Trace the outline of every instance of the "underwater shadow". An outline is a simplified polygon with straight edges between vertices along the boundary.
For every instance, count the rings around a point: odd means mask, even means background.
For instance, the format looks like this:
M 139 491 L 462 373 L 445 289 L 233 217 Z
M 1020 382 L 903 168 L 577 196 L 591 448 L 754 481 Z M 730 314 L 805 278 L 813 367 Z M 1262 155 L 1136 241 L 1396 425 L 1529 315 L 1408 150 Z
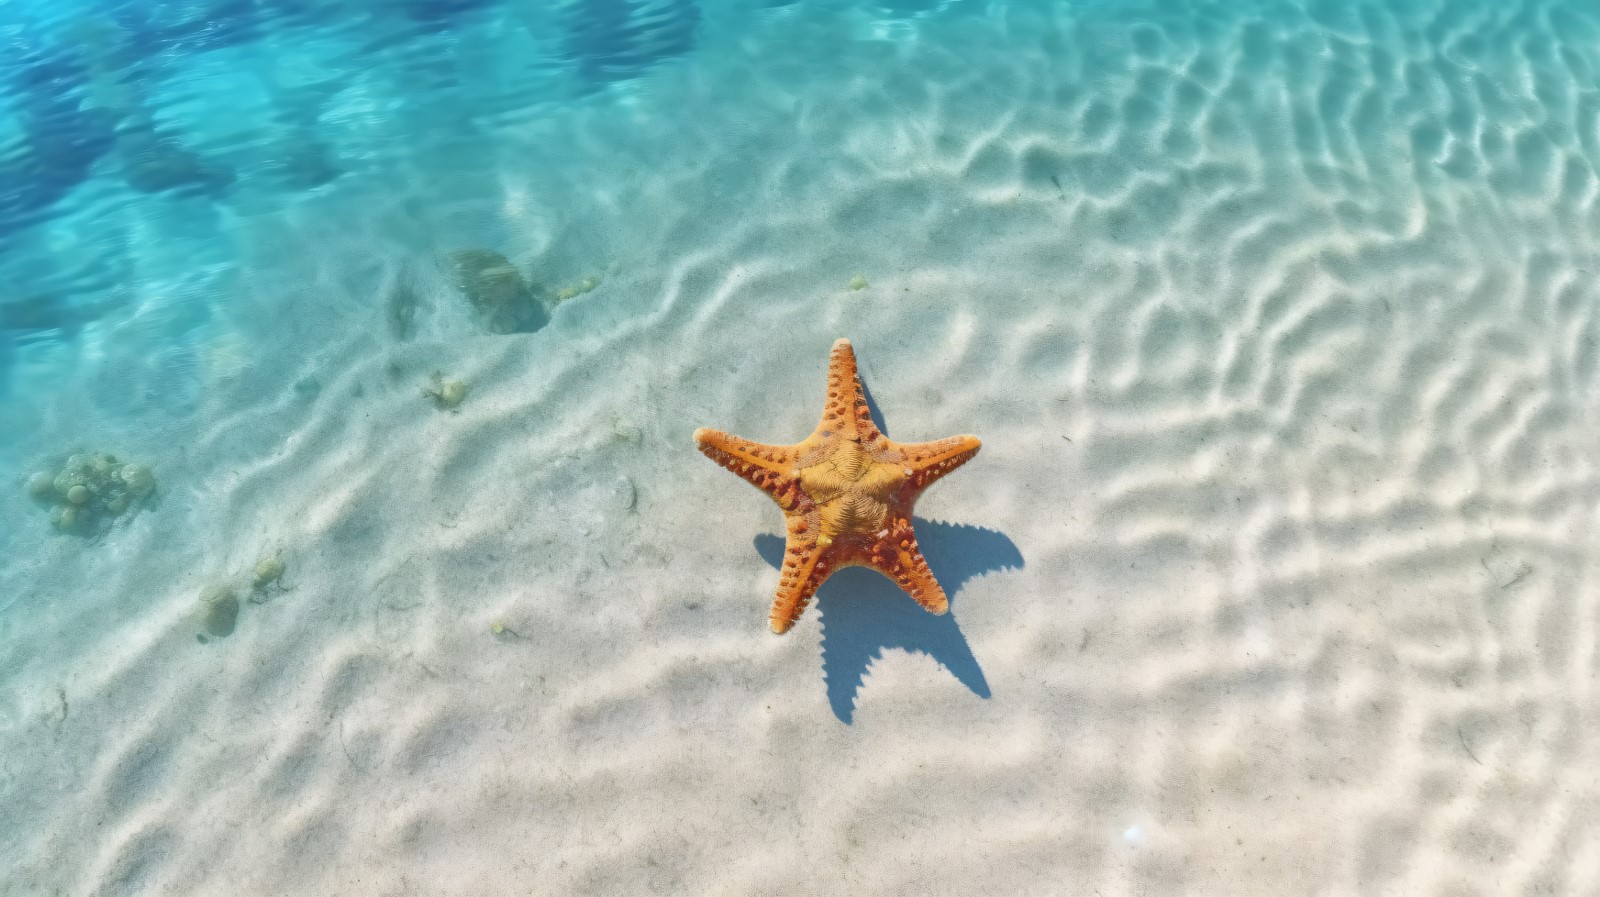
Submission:
M 696 0 L 572 0 L 564 13 L 565 38 L 563 42 L 564 58 L 590 86 L 595 88 L 640 77 L 665 60 L 687 55 L 696 47 L 702 13 Z
M 951 610 L 943 615 L 931 615 L 883 575 L 865 568 L 846 568 L 831 576 L 818 592 L 817 603 L 823 629 L 822 659 L 830 706 L 842 723 L 851 724 L 857 697 L 869 666 L 890 647 L 928 655 L 980 698 L 990 698 L 991 692 L 980 665 L 956 620 L 957 593 L 964 582 L 992 570 L 1023 567 L 1023 557 L 1015 544 L 1001 532 L 982 528 L 914 518 L 914 527 L 933 574 L 949 596 Z M 755 538 L 756 551 L 776 569 L 781 567 L 785 549 L 784 537 L 765 533 Z

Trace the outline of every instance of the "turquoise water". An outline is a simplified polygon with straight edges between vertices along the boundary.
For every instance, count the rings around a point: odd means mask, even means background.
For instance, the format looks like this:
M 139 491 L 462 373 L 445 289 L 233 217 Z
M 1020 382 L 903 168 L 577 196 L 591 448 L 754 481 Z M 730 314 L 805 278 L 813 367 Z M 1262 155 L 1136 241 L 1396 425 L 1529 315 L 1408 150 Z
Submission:
M 0 4 L 0 807 L 0 893 L 1585 894 L 1600 886 L 1596 691 L 1600 564 L 1600 5 L 1578 0 L 551 0 L 83 2 Z M 787 636 L 766 628 L 785 538 L 772 503 L 696 454 L 690 433 L 703 426 L 788 444 L 816 425 L 830 345 L 853 340 L 875 412 L 896 441 L 978 433 L 984 452 L 931 491 L 915 526 L 953 611 L 931 617 L 873 573 L 843 572 Z
M 478 171 L 500 141 L 514 141 L 515 124 L 572 104 L 616 102 L 656 66 L 680 61 L 693 50 L 701 16 L 696 4 L 611 2 L 512 6 L 473 2 L 321 5 L 227 2 L 214 4 L 12 4 L 0 20 L 5 42 L 0 215 L 6 295 L 0 325 L 0 382 L 10 398 L 36 392 L 104 329 L 133 316 L 162 319 L 135 337 L 150 351 L 174 356 L 157 392 L 190 395 L 181 360 L 235 288 L 226 279 L 248 260 L 241 221 L 273 220 L 314 196 L 357 203 L 363 184 L 397 178 L 400 188 Z M 121 409 L 142 414 L 142 402 L 125 401 Z
M 0 310 L 0 383 L 11 434 L 35 423 L 15 403 L 45 400 L 62 377 L 89 375 L 84 354 L 120 326 L 119 343 L 156 358 L 138 396 L 97 390 L 104 414 L 186 414 L 199 400 L 192 353 L 251 278 L 255 226 L 269 227 L 311 206 L 355 215 L 374 189 L 409 200 L 404 241 L 506 243 L 540 213 L 491 208 L 507 180 L 539 180 L 546 206 L 568 210 L 559 227 L 582 231 L 582 210 L 646 177 L 652 146 L 705 140 L 688 126 L 627 133 L 635 115 L 670 116 L 673 99 L 657 90 L 664 78 L 717 77 L 719 52 L 742 58 L 770 41 L 789 103 L 829 80 L 830 54 L 928 44 L 951 57 L 902 67 L 893 77 L 927 81 L 899 98 L 893 83 L 862 114 L 888 125 L 946 87 L 961 90 L 963 53 L 1031 60 L 992 92 L 1036 120 L 1041 142 L 961 160 L 972 183 L 1015 176 L 1029 187 L 1116 204 L 1098 224 L 1134 243 L 1168 227 L 1184 209 L 1213 204 L 1240 171 L 1197 162 L 1201 143 L 1231 142 L 1262 159 L 1261 177 L 1308 184 L 1327 198 L 1328 224 L 1400 232 L 1421 192 L 1461 186 L 1462 213 L 1484 232 L 1517 224 L 1511 206 L 1548 200 L 1553 230 L 1593 229 L 1595 14 L 1578 2 L 1168 3 L 1101 2 L 996 4 L 967 0 L 717 3 L 692 0 L 603 0 L 518 4 L 465 1 L 323 6 L 288 2 L 13 4 L 5 9 L 0 129 L 0 278 L 8 285 Z M 729 143 L 779 141 L 772 108 L 726 109 Z M 979 47 L 937 46 L 960 39 L 963 19 L 989 24 L 1009 18 L 1016 23 Z M 1218 222 L 1265 214 L 1236 196 Z M 475 202 L 467 225 L 436 220 Z M 959 142 L 975 137 L 954 123 L 937 139 Z M 1286 239 L 1316 222 L 1280 222 Z

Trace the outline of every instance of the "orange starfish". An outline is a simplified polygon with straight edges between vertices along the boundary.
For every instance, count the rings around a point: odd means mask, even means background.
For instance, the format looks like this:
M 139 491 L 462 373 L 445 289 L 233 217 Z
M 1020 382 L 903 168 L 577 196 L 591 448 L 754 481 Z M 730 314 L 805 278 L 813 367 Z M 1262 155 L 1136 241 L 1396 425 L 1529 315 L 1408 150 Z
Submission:
M 865 565 L 888 576 L 930 613 L 943 614 L 949 609 L 946 595 L 932 575 L 918 547 L 912 526 L 912 504 L 924 488 L 975 456 L 981 444 L 975 436 L 963 435 L 926 443 L 898 444 L 885 437 L 871 421 L 850 341 L 839 338 L 832 348 L 825 411 L 815 431 L 805 441 L 789 446 L 764 445 L 704 427 L 695 431 L 694 438 L 701 452 L 770 495 L 785 512 L 788 544 L 770 620 L 773 631 L 782 634 L 792 627 L 822 583 L 838 568 Z

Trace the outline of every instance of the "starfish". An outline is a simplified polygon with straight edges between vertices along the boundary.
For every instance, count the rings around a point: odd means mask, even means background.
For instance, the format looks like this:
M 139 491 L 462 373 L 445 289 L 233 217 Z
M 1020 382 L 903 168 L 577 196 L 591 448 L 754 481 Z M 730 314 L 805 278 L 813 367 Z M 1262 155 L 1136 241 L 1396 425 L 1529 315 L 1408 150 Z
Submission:
M 868 566 L 893 580 L 919 604 L 934 615 L 948 611 L 948 598 L 932 575 L 918 546 L 912 525 L 912 504 L 926 487 L 974 457 L 982 444 L 975 436 L 961 435 L 926 443 L 898 444 L 885 437 L 872 422 L 849 340 L 839 338 L 832 347 L 825 410 L 815 431 L 800 443 L 784 446 L 766 445 L 707 428 L 696 429 L 694 438 L 702 453 L 770 495 L 786 514 L 787 546 L 769 622 L 775 634 L 791 629 L 821 585 L 834 571 L 847 566 Z

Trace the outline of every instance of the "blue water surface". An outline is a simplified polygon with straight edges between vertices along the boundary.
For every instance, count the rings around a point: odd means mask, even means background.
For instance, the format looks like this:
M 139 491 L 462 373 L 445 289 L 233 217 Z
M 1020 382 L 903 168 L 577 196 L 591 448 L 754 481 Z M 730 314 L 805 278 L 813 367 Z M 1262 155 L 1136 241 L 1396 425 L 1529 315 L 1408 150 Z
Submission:
M 0 14 L 0 237 L 7 290 L 0 327 L 8 360 L 19 344 L 67 339 L 117 304 L 118 285 L 126 285 L 128 247 L 100 243 L 64 255 L 30 243 L 30 228 L 161 198 L 191 197 L 193 215 L 204 216 L 206 204 L 228 204 L 244 191 L 285 198 L 388 163 L 433 137 L 427 110 L 435 103 L 462 103 L 469 119 L 561 100 L 632 78 L 692 51 L 700 12 L 692 0 L 653 3 L 595 0 L 561 5 L 539 22 L 548 32 L 517 24 L 506 5 L 475 0 L 407 0 L 397 3 L 226 2 L 208 3 L 106 3 L 8 4 Z M 415 139 L 361 159 L 339 151 L 339 123 L 325 120 L 331 101 L 358 76 L 390 84 L 389 112 Z M 459 46 L 467 34 L 489 41 L 499 60 L 465 60 Z M 493 77 L 474 79 L 463 69 L 482 64 Z M 225 136 L 213 125 L 227 119 Z
M 1028 0 L 1011 4 L 978 0 L 759 0 L 739 4 L 702 0 L 489 0 L 128 2 L 66 0 L 0 6 L 0 378 L 0 409 L 20 392 L 40 402 L 64 375 L 56 364 L 100 324 L 142 302 L 149 353 L 182 352 L 229 299 L 228 278 L 244 258 L 227 221 L 268 220 L 305 196 L 334 192 L 375 174 L 422 183 L 484 170 L 507 131 L 584 104 L 615 109 L 618 126 L 626 128 L 629 98 L 645 94 L 665 67 L 705 66 L 707 34 L 737 35 L 777 16 L 858 18 L 862 40 L 912 42 L 919 23 L 968 16 L 1005 17 L 1032 6 L 1115 23 L 1105 45 L 1058 46 L 1063 81 L 1093 92 L 1099 71 L 1119 72 L 1126 60 L 1159 51 L 1167 32 L 1240 44 L 1241 58 L 1227 63 L 1194 46 L 1183 91 L 1200 91 L 1223 64 L 1241 67 L 1344 66 L 1328 46 L 1366 55 L 1373 70 L 1331 80 L 1288 121 L 1268 123 L 1308 159 L 1339 146 L 1318 146 L 1327 131 L 1382 143 L 1391 127 L 1360 82 L 1376 73 L 1378 89 L 1431 104 L 1439 90 L 1458 91 L 1457 113 L 1415 131 L 1417 152 L 1442 152 L 1448 137 L 1470 138 L 1487 115 L 1482 154 L 1499 152 L 1492 120 L 1498 110 L 1523 116 L 1499 63 L 1518 56 L 1549 77 L 1532 88 L 1558 111 L 1575 102 L 1577 123 L 1593 122 L 1594 91 L 1568 96 L 1569 70 L 1587 71 L 1597 18 L 1593 5 L 1569 0 L 1505 4 L 1484 0 L 1406 0 L 1354 5 L 1323 0 L 1226 3 Z M 1135 128 L 1163 104 L 1197 102 L 1181 94 L 1128 98 L 1118 110 L 1097 103 L 1080 126 L 1086 140 L 1108 127 Z M 1277 44 L 1280 22 L 1323 31 L 1322 48 Z M 1553 126 L 1530 129 L 1509 153 L 1548 153 Z M 1066 186 L 1047 160 L 1026 173 L 1054 178 L 1056 189 L 1094 189 L 1097 170 Z M 559 167 L 573 148 L 524 157 L 527 168 Z M 1443 170 L 1468 177 L 1481 173 L 1458 146 Z M 162 391 L 183 410 L 190 385 Z M 805 68 L 790 68 L 797 95 L 804 95 Z M 1141 227 L 1148 210 L 1128 209 L 1128 227 Z M 1174 210 L 1187 202 L 1181 191 L 1166 202 Z M 1058 36 L 1042 32 L 1034 43 L 1049 46 Z
M 0 730 L 16 739 L 0 777 L 28 799 L 0 834 L 0 893 L 9 856 L 34 874 L 15 893 L 151 893 L 211 867 L 273 893 L 421 893 L 444 840 L 474 841 L 500 812 L 543 818 L 479 853 L 532 893 L 567 875 L 598 893 L 703 892 L 865 865 L 858 893 L 1100 893 L 1252 892 L 1419 893 L 1579 893 L 1596 875 L 1578 847 L 1595 827 L 1592 757 L 1594 444 L 1600 346 L 1600 2 L 1577 0 L 0 0 L 0 621 L 10 623 Z M 763 499 L 692 452 L 694 426 L 787 442 L 814 422 L 827 345 L 855 339 L 867 381 L 890 384 L 898 440 L 980 433 L 985 454 L 949 485 L 951 519 L 916 519 L 931 565 L 960 611 L 934 618 L 876 574 L 851 570 L 819 593 L 820 682 L 774 684 L 801 654 L 760 638 L 784 538 L 726 525 Z M 209 582 L 247 583 L 281 548 L 291 573 L 230 643 L 168 651 Z M 440 708 L 481 687 L 501 705 L 456 725 L 398 712 L 390 733 L 333 720 L 366 689 L 403 703 L 420 682 Z M 159 483 L 144 504 L 77 522 L 67 468 L 124 472 L 132 462 Z M 695 844 L 676 870 L 618 832 L 660 821 Z M 766 820 L 736 837 L 680 799 L 688 787 Z M 370 780 L 395 831 L 339 824 L 340 803 Z M 449 764 L 471 747 L 509 770 L 464 786 Z M 670 757 L 677 738 L 724 735 L 730 756 Z M 891 672 L 874 692 L 871 666 L 901 651 L 937 662 Z M 447 374 L 471 382 L 461 409 L 423 390 Z M 970 885 L 996 873 L 1038 878 L 1034 890 Z M 394 887 L 334 884 L 347 874 L 394 871 Z M 712 558 L 729 566 L 710 601 L 697 592 Z M 284 852 L 212 855 L 211 846 L 273 844 Z M 1273 829 L 1312 813 L 1314 839 Z M 303 784 L 338 783 L 314 813 Z
M 298 0 L 215 0 L 211 2 L 71 1 L 0 6 L 0 284 L 0 403 L 21 388 L 35 401 L 61 373 L 53 368 L 43 382 L 19 383 L 19 366 L 28 358 L 49 365 L 96 324 L 161 291 L 164 308 L 149 351 L 162 352 L 194 340 L 227 292 L 216 279 L 241 260 L 217 214 L 270 217 L 301 196 L 369 175 L 416 164 L 416 179 L 439 178 L 454 160 L 465 170 L 482 163 L 451 148 L 494 146 L 500 129 L 573 104 L 614 102 L 667 65 L 693 65 L 708 18 L 702 0 L 542 0 L 530 3 L 459 0 L 309 3 Z M 889 0 L 880 4 L 817 3 L 895 23 L 963 8 L 966 0 Z M 800 0 L 761 0 L 721 9 L 725 29 L 787 11 Z M 165 258 L 150 242 L 188 232 L 179 258 Z

